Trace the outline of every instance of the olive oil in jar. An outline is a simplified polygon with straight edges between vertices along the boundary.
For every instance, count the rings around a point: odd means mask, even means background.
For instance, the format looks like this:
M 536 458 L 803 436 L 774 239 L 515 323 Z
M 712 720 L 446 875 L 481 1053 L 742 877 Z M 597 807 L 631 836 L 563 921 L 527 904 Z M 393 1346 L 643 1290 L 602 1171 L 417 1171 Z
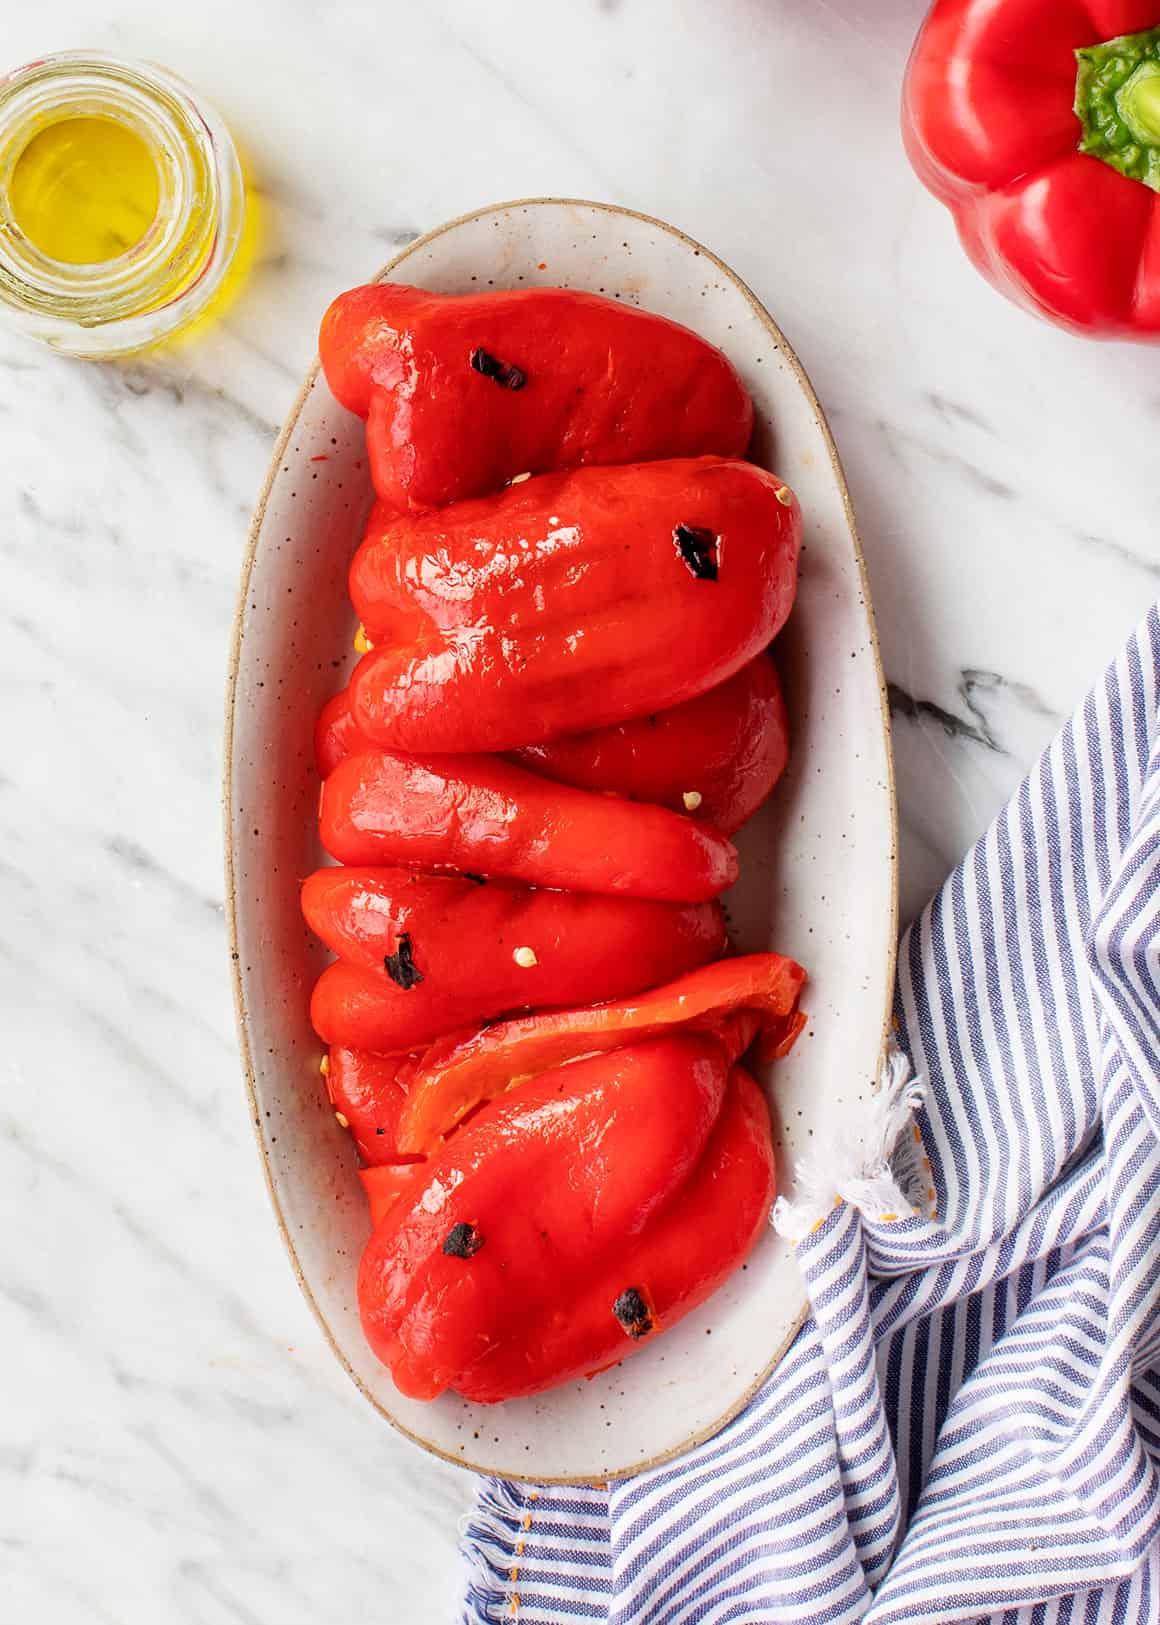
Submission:
M 47 257 L 70 264 L 93 264 L 119 257 L 140 243 L 156 217 L 160 196 L 159 168 L 144 139 L 134 129 L 106 117 L 70 117 L 49 124 L 30 140 L 15 162 L 8 190 L 12 219 L 16 227 Z
M 235 148 L 221 119 L 176 77 L 155 66 L 75 51 L 44 58 L 0 79 L 0 311 L 25 331 L 71 353 L 89 356 L 121 354 L 157 343 L 200 318 L 223 289 L 242 236 L 244 190 Z

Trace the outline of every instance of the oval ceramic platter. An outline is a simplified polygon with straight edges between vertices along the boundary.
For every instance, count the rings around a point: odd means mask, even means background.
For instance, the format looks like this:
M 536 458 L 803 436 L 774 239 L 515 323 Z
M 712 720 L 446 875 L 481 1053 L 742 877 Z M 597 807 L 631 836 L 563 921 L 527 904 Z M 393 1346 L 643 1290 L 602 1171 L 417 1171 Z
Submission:
M 243 576 L 230 678 L 226 750 L 227 889 L 244 1066 L 271 1195 L 300 1285 L 348 1374 L 376 1408 L 414 1440 L 448 1459 L 488 1472 L 540 1480 L 604 1480 L 655 1463 L 712 1434 L 742 1406 L 788 1345 L 804 1315 L 804 1295 L 791 1249 L 770 1230 L 742 1269 L 709 1303 L 622 1366 L 535 1398 L 482 1408 L 449 1394 L 431 1405 L 404 1399 L 362 1341 L 355 1295 L 356 1266 L 369 1229 L 353 1145 L 327 1105 L 318 1070 L 321 1048 L 306 1019 L 310 989 L 326 958 L 298 915 L 298 883 L 323 860 L 314 825 L 319 787 L 312 761 L 312 722 L 350 665 L 354 621 L 345 594 L 346 569 L 370 500 L 361 422 L 340 409 L 317 372 L 308 379 L 281 440 L 256 514 Z M 876 1084 L 889 1011 L 896 925 L 895 823 L 887 712 L 864 571 L 841 467 L 812 389 L 782 334 L 745 286 L 709 252 L 658 221 L 600 204 L 538 199 L 480 211 L 414 242 L 383 276 L 447 293 L 554 284 L 601 292 L 682 322 L 728 353 L 756 400 L 758 428 L 751 456 L 785 478 L 801 496 L 805 543 L 798 603 L 777 647 L 794 731 L 792 766 L 769 804 L 740 837 L 743 879 L 727 900 L 736 941 L 746 951 L 776 948 L 807 966 L 809 1026 L 791 1055 L 768 1075 L 781 1186 L 792 1190 L 795 1159 Z

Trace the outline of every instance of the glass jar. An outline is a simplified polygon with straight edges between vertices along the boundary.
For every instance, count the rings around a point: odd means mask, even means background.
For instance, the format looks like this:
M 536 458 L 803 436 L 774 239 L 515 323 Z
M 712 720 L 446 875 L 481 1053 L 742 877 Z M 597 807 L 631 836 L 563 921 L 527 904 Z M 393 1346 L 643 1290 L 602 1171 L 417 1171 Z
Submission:
M 238 248 L 244 213 L 244 187 L 235 147 L 221 118 L 176 77 L 160 68 L 93 52 L 54 53 L 0 79 L 0 313 L 23 331 L 73 355 L 107 357 L 155 344 L 195 320 L 220 290 Z M 113 249 L 97 258 L 76 258 L 59 245 L 84 210 L 68 213 L 67 176 L 34 158 L 64 125 L 80 148 L 95 135 L 110 153 L 148 154 L 156 170 L 155 195 L 146 167 L 134 171 L 157 206 L 135 241 L 108 236 Z M 57 219 L 38 244 L 28 222 L 29 164 L 39 176 L 45 211 L 56 208 Z M 108 149 L 108 138 L 128 145 Z

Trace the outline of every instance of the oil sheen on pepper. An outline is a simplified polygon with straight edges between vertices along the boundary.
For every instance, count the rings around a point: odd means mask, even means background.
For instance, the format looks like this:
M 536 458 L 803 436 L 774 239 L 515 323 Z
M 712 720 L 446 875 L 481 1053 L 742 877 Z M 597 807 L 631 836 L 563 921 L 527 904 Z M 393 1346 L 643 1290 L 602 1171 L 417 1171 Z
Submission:
M 157 214 L 160 192 L 158 168 L 146 142 L 129 126 L 104 117 L 72 117 L 50 124 L 30 140 L 15 164 L 9 190 L 10 207 L 16 224 L 33 244 L 52 259 L 72 264 L 96 264 L 118 258 L 142 239 Z

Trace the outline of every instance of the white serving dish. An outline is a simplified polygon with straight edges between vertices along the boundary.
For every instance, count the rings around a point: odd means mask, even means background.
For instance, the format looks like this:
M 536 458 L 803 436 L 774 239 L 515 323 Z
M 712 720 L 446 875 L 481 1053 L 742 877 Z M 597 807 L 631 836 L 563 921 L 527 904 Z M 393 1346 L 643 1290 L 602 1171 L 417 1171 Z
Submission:
M 315 825 L 318 784 L 312 763 L 312 722 L 349 665 L 354 619 L 345 596 L 345 573 L 370 497 L 360 422 L 339 407 L 316 371 L 307 380 L 280 439 L 253 524 L 244 568 L 230 672 L 226 748 L 227 893 L 244 1068 L 271 1197 L 297 1278 L 338 1358 L 372 1405 L 419 1444 L 449 1460 L 483 1471 L 538 1480 L 602 1481 L 662 1460 L 715 1432 L 741 1407 L 789 1344 L 806 1311 L 793 1251 L 770 1230 L 748 1264 L 702 1309 L 617 1369 L 529 1400 L 479 1408 L 451 1395 L 427 1405 L 402 1398 L 362 1340 L 355 1297 L 355 1269 L 369 1227 L 352 1144 L 327 1105 L 318 1072 L 320 1046 L 306 1019 L 310 988 L 326 957 L 298 915 L 298 882 L 322 861 Z M 749 290 L 713 254 L 662 222 L 605 205 L 547 198 L 498 206 L 452 222 L 410 245 L 382 275 L 445 292 L 556 284 L 604 292 L 683 322 L 723 349 L 738 367 L 757 404 L 754 460 L 775 469 L 801 496 L 805 539 L 799 600 L 778 648 L 795 738 L 791 768 L 769 804 L 740 837 L 744 876 L 727 901 L 740 947 L 788 952 L 809 969 L 807 1034 L 769 1076 L 782 1187 L 792 1189 L 794 1158 L 875 1085 L 889 1020 L 896 930 L 895 821 L 888 716 L 863 563 L 842 470 L 812 387 L 780 331 Z

